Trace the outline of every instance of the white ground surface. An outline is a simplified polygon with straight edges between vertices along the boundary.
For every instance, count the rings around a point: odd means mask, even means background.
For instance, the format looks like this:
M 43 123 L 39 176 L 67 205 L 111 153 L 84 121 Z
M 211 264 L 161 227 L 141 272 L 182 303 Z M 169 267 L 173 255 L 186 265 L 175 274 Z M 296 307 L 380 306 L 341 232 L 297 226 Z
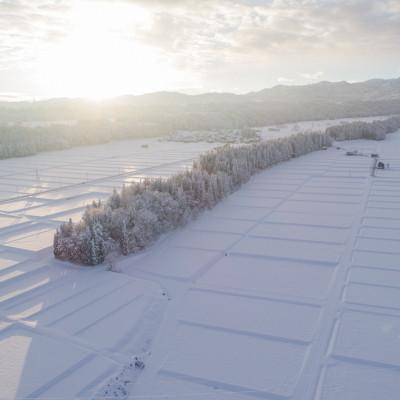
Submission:
M 311 121 L 306 121 L 266 126 L 260 127 L 256 129 L 258 135 L 263 139 L 267 139 L 293 135 L 301 132 L 318 131 L 325 131 L 325 129 L 331 126 L 349 123 L 355 121 L 371 122 L 375 120 L 381 120 L 389 118 L 391 116 L 375 116 L 373 117 L 366 117 L 333 119 L 329 120 Z M 169 137 L 168 141 L 173 139 L 178 142 L 196 142 L 200 139 L 209 142 L 213 142 L 219 140 L 221 135 L 225 140 L 225 144 L 228 137 L 234 142 L 240 142 L 239 136 L 235 129 L 230 130 L 232 131 L 227 130 L 219 131 L 220 130 L 210 131 L 179 131 Z
M 389 116 L 374 116 L 376 117 L 351 118 L 333 119 L 329 120 L 311 121 L 307 121 L 292 123 L 282 124 L 270 126 L 262 127 L 260 129 L 261 137 L 264 138 L 278 137 L 296 134 L 296 133 L 308 131 L 323 131 L 330 126 L 343 124 L 355 121 L 371 122 L 375 120 L 381 120 L 389 118 Z
M 4 200 L 0 204 L 0 399 L 76 399 L 125 397 L 141 399 L 230 399 L 397 400 L 400 389 L 400 133 L 389 135 L 385 142 L 362 141 L 341 143 L 342 148 L 379 153 L 391 168 L 370 177 L 371 157 L 345 157 L 345 149 L 321 151 L 279 165 L 256 176 L 240 190 L 185 228 L 166 237 L 142 255 L 118 259 L 113 273 L 105 267 L 82 268 L 53 260 L 51 254 L 52 236 L 56 226 L 70 215 L 77 219 L 87 201 L 107 195 L 114 186 L 143 175 L 171 173 L 186 167 L 194 156 L 212 146 L 207 144 L 150 143 L 149 149 L 141 148 L 141 141 L 118 143 L 44 154 L 27 158 L 0 161 L 0 186 Z M 146 365 L 143 370 L 135 367 L 136 357 Z

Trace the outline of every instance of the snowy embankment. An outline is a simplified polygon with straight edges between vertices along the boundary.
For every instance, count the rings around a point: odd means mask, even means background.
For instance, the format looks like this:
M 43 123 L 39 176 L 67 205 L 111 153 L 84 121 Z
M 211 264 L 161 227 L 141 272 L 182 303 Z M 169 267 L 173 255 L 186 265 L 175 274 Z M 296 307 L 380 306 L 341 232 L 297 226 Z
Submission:
M 87 208 L 81 221 L 77 223 L 70 221 L 61 225 L 54 238 L 54 255 L 58 258 L 88 265 L 101 264 L 109 254 L 118 251 L 125 255 L 142 250 L 164 233 L 185 224 L 196 216 L 200 211 L 211 208 L 228 195 L 237 189 L 253 175 L 262 170 L 283 161 L 331 146 L 331 140 L 328 134 L 312 132 L 295 135 L 287 138 L 275 139 L 254 145 L 228 146 L 218 148 L 200 156 L 191 169 L 166 179 L 148 180 L 142 183 L 135 183 L 122 189 L 119 194 L 116 190 L 105 203 L 95 202 Z

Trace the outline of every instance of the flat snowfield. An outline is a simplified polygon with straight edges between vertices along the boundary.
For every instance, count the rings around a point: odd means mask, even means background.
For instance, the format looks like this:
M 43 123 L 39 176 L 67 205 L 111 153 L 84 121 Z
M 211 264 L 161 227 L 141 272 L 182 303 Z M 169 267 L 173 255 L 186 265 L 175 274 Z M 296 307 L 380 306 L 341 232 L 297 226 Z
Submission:
M 188 167 L 196 155 L 215 146 L 211 144 L 186 144 L 132 141 L 43 154 L 32 157 L 0 161 L 0 399 L 88 399 L 92 398 L 246 400 L 257 398 L 275 400 L 398 400 L 400 389 L 400 133 L 388 135 L 384 142 L 366 141 L 340 142 L 340 149 L 334 147 L 282 163 L 255 176 L 237 192 L 184 228 L 166 236 L 142 254 L 118 258 L 110 272 L 106 266 L 80 267 L 53 260 L 51 247 L 55 228 L 70 217 L 77 220 L 90 200 L 107 197 L 113 187 L 145 176 L 167 175 Z M 378 153 L 390 167 L 371 176 L 372 153 Z M 364 155 L 349 157 L 344 152 L 355 149 Z

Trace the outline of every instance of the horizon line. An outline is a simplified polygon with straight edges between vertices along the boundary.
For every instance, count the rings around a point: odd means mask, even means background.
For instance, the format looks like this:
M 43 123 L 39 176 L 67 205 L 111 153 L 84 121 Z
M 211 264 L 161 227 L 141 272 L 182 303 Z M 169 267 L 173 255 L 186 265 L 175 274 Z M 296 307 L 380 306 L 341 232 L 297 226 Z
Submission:
M 259 93 L 266 90 L 272 90 L 276 88 L 284 87 L 288 88 L 313 86 L 321 84 L 337 84 L 344 83 L 351 85 L 370 82 L 373 81 L 388 81 L 399 80 L 400 76 L 392 78 L 372 78 L 365 80 L 358 81 L 348 80 L 341 80 L 335 81 L 325 80 L 304 84 L 305 83 L 297 84 L 279 84 L 271 86 L 262 87 L 261 89 L 243 92 L 239 93 L 215 90 L 196 93 L 189 93 L 192 89 L 161 90 L 150 92 L 118 94 L 96 98 L 92 98 L 89 96 L 67 96 L 69 95 L 62 96 L 36 97 L 27 95 L 23 93 L 9 93 L 11 92 L 0 93 L 0 103 L 32 103 L 56 100 L 82 100 L 96 103 L 125 97 L 138 97 L 162 94 L 173 94 L 191 97 L 210 95 L 221 95 L 244 96 Z

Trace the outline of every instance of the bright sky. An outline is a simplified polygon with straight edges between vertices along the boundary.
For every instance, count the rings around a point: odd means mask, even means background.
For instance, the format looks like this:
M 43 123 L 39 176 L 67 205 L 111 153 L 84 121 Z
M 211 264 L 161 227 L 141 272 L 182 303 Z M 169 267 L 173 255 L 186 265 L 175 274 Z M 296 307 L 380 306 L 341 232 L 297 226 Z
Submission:
M 0 0 L 0 98 L 9 99 L 75 96 L 98 98 L 131 93 L 135 94 L 163 90 L 174 90 L 192 93 L 211 91 L 225 91 L 241 93 L 281 84 L 304 84 L 324 80 L 339 80 L 358 81 L 374 78 L 392 78 L 400 76 L 400 0 L 95 0 Z

